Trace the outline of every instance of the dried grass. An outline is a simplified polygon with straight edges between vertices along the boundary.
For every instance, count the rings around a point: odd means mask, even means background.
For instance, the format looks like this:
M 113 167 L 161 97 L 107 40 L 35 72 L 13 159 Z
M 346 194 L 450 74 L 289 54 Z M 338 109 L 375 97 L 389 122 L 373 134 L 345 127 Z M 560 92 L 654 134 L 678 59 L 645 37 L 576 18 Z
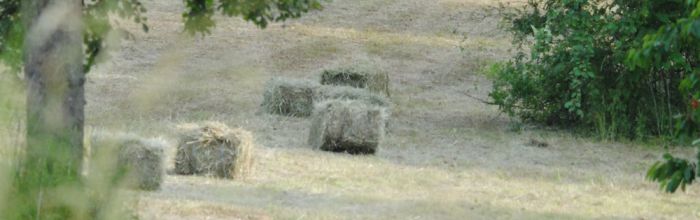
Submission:
M 313 106 L 314 90 L 319 86 L 316 83 L 309 81 L 285 78 L 274 78 L 267 82 L 264 94 L 263 102 L 261 106 L 264 112 L 274 114 L 297 117 L 306 117 L 310 116 L 313 110 Z
M 374 154 L 377 150 L 384 135 L 386 122 L 388 116 L 386 107 L 368 104 L 364 102 L 355 100 L 329 100 L 316 105 L 312 119 L 309 137 L 309 144 L 315 149 L 334 152 L 346 152 L 352 154 Z
M 243 178 L 249 174 L 252 166 L 252 151 L 254 147 L 252 133 L 238 128 L 232 129 L 221 123 L 215 122 L 207 122 L 202 125 L 192 124 L 185 124 L 178 126 L 179 134 L 179 138 L 175 162 L 175 173 L 183 175 L 202 175 L 236 179 Z

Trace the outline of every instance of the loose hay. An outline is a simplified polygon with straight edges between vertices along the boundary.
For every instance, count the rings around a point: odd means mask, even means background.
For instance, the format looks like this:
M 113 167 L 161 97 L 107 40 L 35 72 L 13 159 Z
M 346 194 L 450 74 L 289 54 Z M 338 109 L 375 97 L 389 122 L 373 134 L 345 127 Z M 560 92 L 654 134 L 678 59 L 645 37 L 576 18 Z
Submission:
M 334 152 L 346 152 L 352 154 L 375 154 L 385 133 L 384 129 L 388 115 L 385 107 L 369 104 L 360 101 L 346 100 L 329 100 L 316 105 L 312 118 L 309 139 L 309 143 L 315 149 Z
M 249 174 L 252 164 L 252 158 L 253 138 L 251 133 L 241 129 L 230 129 L 226 125 L 215 122 L 208 122 L 203 125 L 191 124 L 185 124 L 178 127 L 180 139 L 179 138 L 175 162 L 175 173 L 182 175 L 200 175 L 213 176 L 223 178 L 243 178 Z
M 274 78 L 267 82 L 263 102 L 261 106 L 264 112 L 275 114 L 298 117 L 306 117 L 310 116 L 313 110 L 313 101 L 314 89 L 318 87 L 318 84 L 308 81 L 284 78 Z
M 166 141 L 160 138 L 144 139 L 133 134 L 98 132 L 91 136 L 90 148 L 91 154 L 91 172 L 112 173 L 109 175 L 118 175 L 122 172 L 126 172 L 126 187 L 151 191 L 159 189 L 163 181 L 164 169 L 163 162 L 164 150 L 168 145 Z M 116 161 L 108 161 L 113 159 L 116 154 Z
M 376 67 L 373 67 L 369 64 L 358 63 L 349 67 L 344 67 L 333 69 L 323 71 L 321 75 L 321 84 L 325 85 L 348 86 L 358 88 L 366 89 L 374 93 L 382 94 L 386 96 L 390 96 L 389 81 L 389 77 L 388 73 Z
M 314 101 L 316 103 L 320 103 L 326 100 L 338 99 L 345 100 L 355 100 L 364 102 L 368 104 L 377 105 L 385 107 L 391 107 L 391 101 L 383 96 L 372 93 L 365 90 L 351 87 L 347 86 L 322 86 L 315 90 Z

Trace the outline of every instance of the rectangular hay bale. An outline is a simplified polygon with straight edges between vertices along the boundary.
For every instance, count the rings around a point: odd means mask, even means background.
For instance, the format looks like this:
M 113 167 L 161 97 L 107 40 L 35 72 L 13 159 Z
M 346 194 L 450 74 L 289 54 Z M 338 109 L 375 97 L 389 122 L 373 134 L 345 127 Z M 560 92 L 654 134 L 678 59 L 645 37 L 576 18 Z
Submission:
M 202 125 L 192 124 L 186 124 L 178 126 L 179 134 L 179 138 L 175 162 L 175 173 L 182 175 L 200 175 L 234 179 L 243 178 L 248 175 L 251 169 L 252 163 L 253 138 L 250 132 L 240 129 L 232 129 L 223 124 L 215 122 L 207 122 Z
M 101 132 L 97 132 L 91 135 L 89 146 L 90 146 L 90 172 L 100 172 L 104 175 L 116 176 L 123 172 L 127 175 L 125 183 L 128 188 L 138 189 L 151 191 L 159 189 L 163 181 L 164 171 L 164 150 L 169 145 L 165 140 L 158 138 L 142 138 L 134 134 Z
M 346 152 L 352 154 L 374 154 L 377 150 L 383 138 L 385 132 L 384 129 L 388 115 L 385 107 L 377 106 L 354 100 L 330 100 L 317 104 L 313 114 L 309 136 L 309 144 L 315 149 L 334 152 Z
M 381 94 L 386 96 L 390 96 L 389 81 L 389 74 L 385 71 L 359 66 L 354 66 L 350 67 L 343 67 L 334 69 L 324 70 L 321 74 L 320 84 L 325 85 L 348 86 L 357 88 L 366 89 L 371 92 Z
M 284 78 L 272 78 L 266 85 L 262 104 L 261 106 L 264 112 L 274 114 L 297 117 L 306 117 L 310 116 L 313 110 L 313 99 L 314 91 L 319 85 L 310 81 Z

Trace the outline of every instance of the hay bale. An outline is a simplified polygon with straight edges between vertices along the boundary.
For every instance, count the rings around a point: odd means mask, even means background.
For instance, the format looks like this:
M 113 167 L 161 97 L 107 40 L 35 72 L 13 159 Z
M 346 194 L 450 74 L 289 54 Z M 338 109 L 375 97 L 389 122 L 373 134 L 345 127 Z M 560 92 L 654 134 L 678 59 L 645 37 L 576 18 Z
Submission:
M 314 89 L 319 85 L 310 81 L 282 78 L 274 78 L 267 82 L 264 94 L 262 106 L 263 111 L 272 114 L 276 114 L 297 117 L 306 117 L 310 116 L 313 110 L 313 101 Z
M 387 108 L 386 113 L 387 114 L 385 128 L 387 133 L 389 129 L 391 112 L 390 110 L 393 106 L 391 101 L 387 98 L 381 95 L 375 94 L 363 89 L 361 89 L 345 86 L 320 86 L 316 91 L 314 98 L 314 103 L 320 103 L 324 101 L 337 99 L 340 100 L 354 100 L 363 102 L 370 105 L 375 105 Z
M 348 86 L 358 88 L 366 89 L 374 93 L 382 94 L 386 96 L 390 96 L 389 83 L 389 76 L 387 72 L 378 69 L 365 64 L 357 64 L 349 67 L 343 67 L 334 69 L 324 70 L 321 75 L 321 84 L 325 85 Z
M 163 162 L 164 150 L 168 145 L 166 141 L 159 138 L 145 139 L 133 134 L 101 132 L 97 132 L 91 136 L 90 148 L 91 160 L 91 172 L 112 173 L 109 175 L 119 175 L 124 171 L 126 174 L 126 186 L 130 188 L 146 190 L 150 191 L 159 189 L 163 181 L 164 169 Z M 116 154 L 116 161 L 109 161 L 114 159 Z
M 327 100 L 337 99 L 346 100 L 355 100 L 364 102 L 368 104 L 391 108 L 391 101 L 385 97 L 370 92 L 366 90 L 347 86 L 322 86 L 315 90 L 314 101 L 316 103 L 320 103 Z
M 315 108 L 312 119 L 309 137 L 309 143 L 315 149 L 334 152 L 346 152 L 352 154 L 372 154 L 376 152 L 385 133 L 384 129 L 388 115 L 386 107 L 368 104 L 364 102 L 355 100 L 329 100 L 318 104 Z
M 198 175 L 213 176 L 223 178 L 244 178 L 250 171 L 252 164 L 252 158 L 253 138 L 251 133 L 241 129 L 230 129 L 226 125 L 215 122 L 207 122 L 202 125 L 192 124 L 185 124 L 178 127 L 179 133 L 179 138 L 175 162 L 175 173 L 182 175 Z

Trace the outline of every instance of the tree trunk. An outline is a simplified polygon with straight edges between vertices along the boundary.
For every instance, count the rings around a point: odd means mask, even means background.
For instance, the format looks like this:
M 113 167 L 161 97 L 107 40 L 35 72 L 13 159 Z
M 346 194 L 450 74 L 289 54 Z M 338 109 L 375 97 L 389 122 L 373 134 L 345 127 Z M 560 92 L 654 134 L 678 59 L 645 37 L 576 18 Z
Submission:
M 25 75 L 27 83 L 27 136 L 26 157 L 22 168 L 32 175 L 41 175 L 43 181 L 40 185 L 50 186 L 78 179 L 82 168 L 84 111 L 85 102 L 84 91 L 85 76 L 83 72 L 83 27 L 81 23 L 82 9 L 82 0 L 32 0 L 25 3 L 25 24 L 28 28 L 25 40 Z

